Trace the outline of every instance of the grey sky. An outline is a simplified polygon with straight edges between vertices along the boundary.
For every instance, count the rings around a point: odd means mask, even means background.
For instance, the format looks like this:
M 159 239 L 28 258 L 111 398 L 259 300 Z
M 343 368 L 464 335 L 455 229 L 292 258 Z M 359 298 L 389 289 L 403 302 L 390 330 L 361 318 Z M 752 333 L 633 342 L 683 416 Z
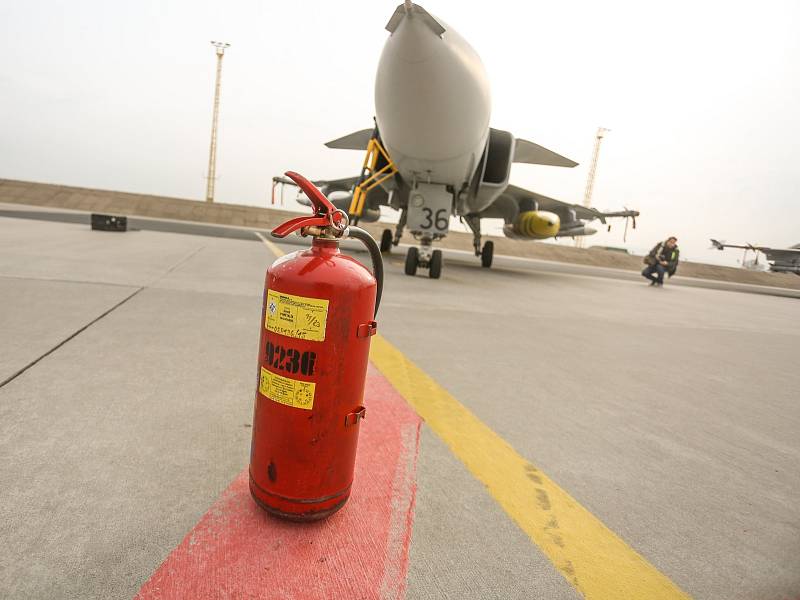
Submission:
M 575 170 L 515 165 L 511 182 L 561 199 L 581 202 L 596 126 L 611 127 L 601 154 L 593 204 L 600 208 L 636 207 L 643 212 L 639 228 L 628 236 L 628 246 L 645 249 L 668 234 L 676 234 L 688 258 L 734 263 L 739 254 L 707 251 L 709 237 L 781 246 L 800 242 L 800 17 L 797 1 L 644 3 L 640 1 L 534 2 L 429 0 L 421 4 L 459 31 L 483 58 L 493 86 L 493 124 L 581 162 Z M 374 70 L 387 33 L 382 29 L 398 0 L 353 2 L 41 1 L 0 1 L 0 177 L 197 198 L 203 198 L 211 114 L 214 68 L 211 38 L 231 42 L 224 64 L 217 193 L 218 201 L 262 205 L 269 202 L 270 177 L 291 168 L 314 178 L 355 175 L 363 157 L 357 152 L 327 150 L 321 143 L 372 124 Z M 588 244 L 621 244 L 622 223 L 588 240 Z

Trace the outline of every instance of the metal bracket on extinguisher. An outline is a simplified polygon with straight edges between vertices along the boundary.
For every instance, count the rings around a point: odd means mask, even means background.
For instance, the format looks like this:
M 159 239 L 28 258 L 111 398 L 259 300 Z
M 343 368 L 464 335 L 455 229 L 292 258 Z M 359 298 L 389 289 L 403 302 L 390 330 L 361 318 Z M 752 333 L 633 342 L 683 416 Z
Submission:
M 361 338 L 368 337 L 375 335 L 377 331 L 377 321 L 373 320 L 366 323 L 362 324 L 357 327 L 357 337 Z
M 365 418 L 366 408 L 360 405 L 357 410 L 353 412 L 348 414 L 345 419 L 345 427 L 357 424 L 360 420 Z

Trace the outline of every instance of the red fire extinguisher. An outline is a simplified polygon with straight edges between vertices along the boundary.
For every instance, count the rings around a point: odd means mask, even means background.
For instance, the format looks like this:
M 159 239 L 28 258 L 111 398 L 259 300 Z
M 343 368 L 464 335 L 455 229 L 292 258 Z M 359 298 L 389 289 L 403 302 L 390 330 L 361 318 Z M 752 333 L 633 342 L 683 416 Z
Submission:
M 287 172 L 311 201 L 315 215 L 295 218 L 272 230 L 272 236 L 282 238 L 294 231 L 313 238 L 311 248 L 294 252 L 275 261 L 267 271 L 261 325 L 258 383 L 255 401 L 250 467 L 250 492 L 257 503 L 273 515 L 294 520 L 314 520 L 324 518 L 342 507 L 350 495 L 359 428 L 366 410 L 362 404 L 371 336 L 376 333 L 376 315 L 382 291 L 383 268 L 380 250 L 371 236 L 364 230 L 349 225 L 346 213 L 336 209 L 314 185 L 297 173 Z M 354 259 L 339 252 L 339 240 L 348 237 L 360 240 L 368 248 L 373 264 L 372 272 Z

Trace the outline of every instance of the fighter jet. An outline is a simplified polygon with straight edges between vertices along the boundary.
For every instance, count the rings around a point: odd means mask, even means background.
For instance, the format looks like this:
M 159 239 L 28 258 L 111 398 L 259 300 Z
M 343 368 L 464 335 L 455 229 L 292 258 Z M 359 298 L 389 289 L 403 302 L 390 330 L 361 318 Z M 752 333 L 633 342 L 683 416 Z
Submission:
M 405 273 L 413 276 L 419 267 L 428 268 L 430 278 L 440 278 L 443 254 L 431 245 L 448 234 L 451 214 L 462 219 L 472 232 L 474 249 L 484 268 L 492 265 L 493 241 L 481 245 L 481 219 L 502 218 L 506 237 L 529 240 L 590 235 L 596 232 L 586 222 L 614 217 L 636 218 L 638 211 L 604 212 L 564 202 L 509 184 L 510 171 L 513 162 L 574 168 L 577 163 L 530 141 L 515 138 L 512 133 L 490 127 L 491 100 L 488 76 L 477 53 L 456 31 L 418 5 L 407 0 L 396 8 L 386 27 L 390 34 L 380 56 L 375 83 L 375 123 L 373 128 L 360 130 L 325 144 L 330 148 L 368 151 L 359 177 L 315 182 L 339 209 L 347 211 L 352 221 L 378 221 L 381 206 L 388 206 L 401 212 L 395 233 L 384 229 L 380 248 L 385 251 L 398 244 L 406 228 L 420 244 L 409 248 L 405 263 Z
M 751 244 L 739 245 L 727 244 L 711 238 L 712 246 L 720 251 L 726 248 L 734 248 L 748 250 L 765 254 L 770 264 L 770 271 L 775 272 L 794 273 L 800 276 L 800 244 L 797 244 L 787 249 L 779 249 L 762 246 L 755 246 Z

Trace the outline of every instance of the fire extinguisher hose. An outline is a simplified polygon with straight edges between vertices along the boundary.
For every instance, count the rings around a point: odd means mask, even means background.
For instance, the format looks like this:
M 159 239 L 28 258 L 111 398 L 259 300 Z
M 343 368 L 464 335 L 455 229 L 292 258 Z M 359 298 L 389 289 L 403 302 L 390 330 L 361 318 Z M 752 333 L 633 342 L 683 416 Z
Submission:
M 373 237 L 365 230 L 355 226 L 349 226 L 349 237 L 359 240 L 365 245 L 370 255 L 373 267 L 373 274 L 377 282 L 376 298 L 375 305 L 375 316 L 377 316 L 378 309 L 381 301 L 384 276 L 382 256 L 380 249 Z

